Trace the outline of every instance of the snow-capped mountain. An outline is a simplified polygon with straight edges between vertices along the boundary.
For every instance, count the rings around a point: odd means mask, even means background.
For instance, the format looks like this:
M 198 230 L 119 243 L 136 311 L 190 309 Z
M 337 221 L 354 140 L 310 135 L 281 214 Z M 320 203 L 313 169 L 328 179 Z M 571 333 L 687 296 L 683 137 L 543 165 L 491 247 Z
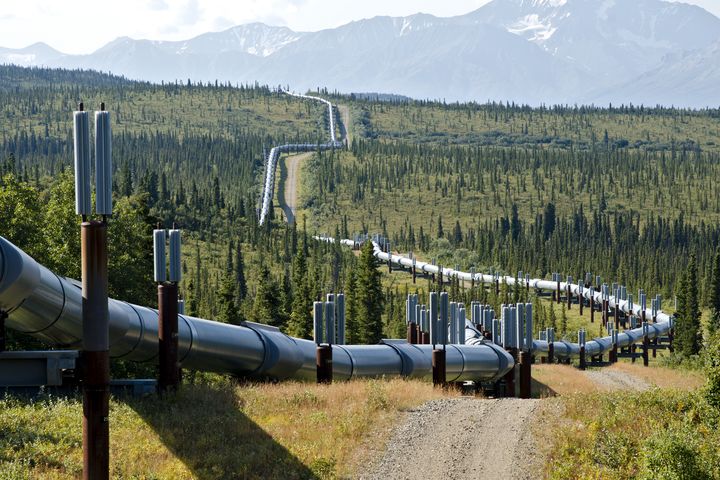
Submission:
M 244 25 L 178 42 L 162 42 L 121 37 L 89 55 L 64 55 L 41 43 L 20 50 L 0 49 L 0 62 L 103 70 L 149 81 L 187 80 L 249 82 L 289 85 L 298 90 L 323 86 L 341 91 L 377 91 L 418 97 L 484 101 L 491 100 L 536 103 L 620 102 L 673 104 L 697 107 L 720 105 L 720 89 L 714 89 L 720 79 L 720 19 L 699 7 L 659 0 L 494 0 L 479 9 L 462 16 L 442 18 L 421 14 L 398 18 L 380 17 L 353 22 L 334 29 L 303 33 L 256 23 Z

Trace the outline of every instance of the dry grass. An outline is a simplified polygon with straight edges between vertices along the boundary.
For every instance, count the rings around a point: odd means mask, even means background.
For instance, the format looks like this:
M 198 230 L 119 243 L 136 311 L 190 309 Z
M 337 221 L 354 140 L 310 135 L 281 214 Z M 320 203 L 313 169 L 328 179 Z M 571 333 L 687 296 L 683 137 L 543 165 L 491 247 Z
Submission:
M 589 379 L 582 371 L 570 365 L 544 364 L 538 364 L 532 366 L 533 390 L 540 397 L 545 397 L 557 395 L 561 396 L 579 393 L 590 393 L 600 391 L 600 387 Z
M 238 386 L 223 383 L 212 385 L 187 385 L 176 395 L 161 399 L 153 397 L 123 401 L 113 400 L 111 404 L 111 478 L 201 479 L 246 478 L 332 478 L 351 475 L 357 466 L 365 461 L 361 446 L 384 444 L 383 427 L 390 424 L 404 410 L 443 394 L 426 382 L 392 379 L 388 380 L 361 380 L 324 386 L 295 382 Z M 48 398 L 34 402 L 8 398 L 0 402 L 0 479 L 41 478 L 60 479 L 77 478 L 81 473 L 81 401 L 77 398 L 62 399 Z
M 694 390 L 703 386 L 705 382 L 705 378 L 700 371 L 680 370 L 667 368 L 656 366 L 651 363 L 651 367 L 644 367 L 641 362 L 635 364 L 624 362 L 619 362 L 607 368 L 626 373 L 641 379 L 651 385 L 664 389 L 670 388 L 688 391 Z

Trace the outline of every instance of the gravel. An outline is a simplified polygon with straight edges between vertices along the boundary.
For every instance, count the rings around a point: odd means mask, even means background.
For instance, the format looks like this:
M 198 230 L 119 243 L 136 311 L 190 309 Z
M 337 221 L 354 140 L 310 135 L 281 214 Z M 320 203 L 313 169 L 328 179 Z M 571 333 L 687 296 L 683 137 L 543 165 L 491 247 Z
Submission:
M 650 385 L 645 381 L 630 374 L 624 372 L 604 368 L 588 370 L 585 372 L 587 377 L 601 386 L 610 390 L 620 390 L 641 391 L 649 389 Z
M 362 479 L 408 479 L 431 478 L 458 479 L 536 479 L 540 471 L 538 464 L 543 461 L 538 458 L 531 430 L 531 421 L 539 405 L 539 400 L 455 398 L 431 401 L 406 413 L 405 418 L 393 431 L 384 453 L 367 466 L 367 470 L 358 476 Z

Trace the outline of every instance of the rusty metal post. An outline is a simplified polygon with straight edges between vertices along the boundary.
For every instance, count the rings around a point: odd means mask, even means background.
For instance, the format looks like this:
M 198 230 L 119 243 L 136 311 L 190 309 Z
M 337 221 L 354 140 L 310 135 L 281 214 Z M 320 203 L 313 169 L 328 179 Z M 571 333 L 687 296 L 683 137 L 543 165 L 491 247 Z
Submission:
M 332 347 L 329 345 L 318 345 L 316 349 L 316 361 L 317 383 L 322 384 L 328 384 L 332 383 L 333 376 L 332 363 Z
M 432 354 L 433 385 L 436 387 L 444 387 L 446 384 L 446 351 L 443 349 L 433 349 Z
M 110 379 L 109 358 L 108 285 L 107 256 L 107 224 L 103 221 L 84 221 L 81 226 L 82 312 L 83 349 L 82 354 L 83 410 L 83 480 L 109 479 L 109 383 Z
M 6 349 L 6 333 L 5 322 L 9 315 L 4 310 L 0 310 L 0 352 L 5 351 Z
M 579 292 L 578 293 L 578 298 L 579 312 L 581 316 L 583 315 L 584 299 L 583 295 Z
M 417 342 L 417 325 L 413 322 L 412 322 L 408 324 L 407 331 L 407 342 L 410 344 L 416 344 Z
M 413 258 L 412 272 L 412 279 L 414 285 L 416 282 L 416 263 L 414 259 Z
M 570 310 L 571 310 L 572 302 L 572 297 L 570 284 L 569 283 L 566 285 L 567 305 L 567 309 Z
M 174 283 L 162 283 L 158 285 L 158 316 L 159 328 L 158 332 L 159 346 L 159 377 L 158 386 L 161 393 L 171 389 L 176 391 L 180 382 L 180 370 L 178 362 L 178 314 L 177 310 L 178 300 L 178 285 Z
M 559 273 L 557 277 L 557 281 L 556 300 L 559 305 L 561 302 L 561 285 Z
M 517 364 L 517 358 L 518 356 L 516 350 L 513 348 L 508 348 L 507 350 L 514 359 L 515 360 L 515 364 L 511 370 L 504 376 L 505 382 L 505 396 L 511 398 L 516 397 L 515 388 L 515 371 Z
M 590 310 L 590 319 L 591 323 L 594 323 L 595 306 L 594 295 L 591 295 L 590 298 L 590 302 L 589 306 Z
M 586 359 L 585 346 L 581 344 L 580 348 L 579 361 L 579 369 L 585 371 L 587 366 Z
M 554 343 L 549 341 L 548 346 L 548 350 L 547 363 L 551 364 L 554 363 Z
M 526 351 L 522 351 L 519 353 L 520 375 L 520 398 L 525 399 L 530 399 L 532 394 L 531 383 L 531 364 L 532 354 Z

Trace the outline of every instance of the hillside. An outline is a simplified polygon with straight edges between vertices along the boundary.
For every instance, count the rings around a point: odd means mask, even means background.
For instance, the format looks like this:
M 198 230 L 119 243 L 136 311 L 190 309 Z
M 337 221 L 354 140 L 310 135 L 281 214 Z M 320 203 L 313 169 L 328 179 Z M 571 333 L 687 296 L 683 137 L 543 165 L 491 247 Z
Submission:
M 87 55 L 68 55 L 40 43 L 20 49 L 0 48 L 0 63 L 34 66 L 92 69 L 159 83 L 181 81 L 283 84 L 301 90 L 323 87 L 344 92 L 378 92 L 452 101 L 510 101 L 535 105 L 560 103 L 567 104 L 641 103 L 701 107 L 720 105 L 720 95 L 708 86 L 718 82 L 717 59 L 711 48 L 720 34 L 720 19 L 702 8 L 678 2 L 655 0 L 570 0 L 556 1 L 494 0 L 465 15 L 443 18 L 420 13 L 403 17 L 376 17 L 314 32 L 295 32 L 287 28 L 250 23 L 180 41 L 120 37 Z M 711 66 L 700 73 L 694 68 L 681 69 L 687 56 L 693 57 L 692 64 Z

